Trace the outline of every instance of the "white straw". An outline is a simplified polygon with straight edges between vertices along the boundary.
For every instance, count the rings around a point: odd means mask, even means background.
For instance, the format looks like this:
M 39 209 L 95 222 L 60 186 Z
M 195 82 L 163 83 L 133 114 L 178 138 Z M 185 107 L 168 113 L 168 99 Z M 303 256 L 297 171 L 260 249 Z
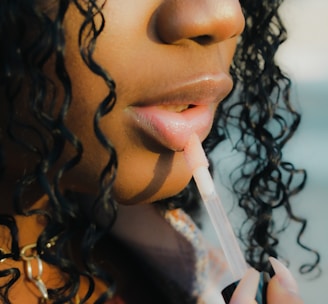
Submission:
M 193 173 L 193 177 L 195 181 L 203 201 L 221 245 L 229 266 L 229 268 L 233 277 L 234 281 L 240 280 L 244 275 L 247 269 L 247 265 L 232 228 L 218 195 L 216 192 L 213 180 L 208 170 L 208 162 L 200 141 L 197 135 L 193 134 L 184 150 L 185 157 Z

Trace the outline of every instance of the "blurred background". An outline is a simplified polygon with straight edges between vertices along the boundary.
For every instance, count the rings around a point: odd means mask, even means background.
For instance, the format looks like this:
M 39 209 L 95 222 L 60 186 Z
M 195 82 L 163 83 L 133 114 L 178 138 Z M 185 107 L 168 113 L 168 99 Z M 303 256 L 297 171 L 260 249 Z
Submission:
M 297 168 L 305 168 L 308 173 L 308 181 L 305 189 L 292 200 L 294 211 L 297 215 L 308 219 L 308 225 L 303 237 L 303 242 L 320 253 L 321 257 L 320 267 L 322 272 L 320 276 L 316 277 L 317 271 L 307 275 L 300 275 L 299 268 L 302 264 L 313 262 L 314 257 L 296 244 L 296 236 L 301 226 L 294 224 L 290 225 L 287 231 L 280 237 L 281 243 L 280 251 L 286 259 L 290 261 L 289 267 L 299 283 L 300 291 L 305 303 L 327 303 L 328 291 L 328 36 L 327 32 L 328 26 L 328 0 L 286 0 L 281 9 L 281 14 L 288 31 L 288 40 L 281 47 L 277 56 L 278 61 L 282 69 L 289 75 L 293 82 L 292 97 L 293 101 L 302 114 L 302 120 L 299 130 L 287 145 L 284 151 L 284 158 L 294 163 Z M 240 227 L 240 216 L 238 209 L 230 205 L 233 200 L 230 193 L 221 183 L 220 177 L 225 175 L 224 165 L 231 156 L 231 146 L 220 147 L 220 156 L 214 155 L 218 158 L 220 175 L 216 177 L 218 190 L 231 219 L 233 226 Z M 216 242 L 216 238 L 208 221 L 204 228 L 212 242 Z M 230 173 L 226 167 L 226 174 Z
M 327 303 L 328 279 L 328 36 L 326 32 L 328 28 L 328 0 L 286 0 L 282 8 L 282 15 L 289 34 L 289 39 L 281 48 L 278 57 L 281 66 L 292 78 L 294 85 L 292 98 L 299 104 L 303 117 L 299 130 L 295 136 L 287 146 L 285 152 L 285 156 L 293 161 L 297 166 L 306 168 L 308 173 L 308 182 L 306 188 L 294 200 L 295 211 L 300 215 L 308 219 L 308 226 L 304 236 L 304 241 L 310 246 L 318 250 L 321 256 L 321 277 L 299 275 L 298 268 L 301 263 L 311 260 L 310 256 L 293 244 L 293 238 L 296 227 L 291 227 L 282 239 L 284 248 L 291 261 L 290 266 L 299 283 L 302 296 L 306 303 Z

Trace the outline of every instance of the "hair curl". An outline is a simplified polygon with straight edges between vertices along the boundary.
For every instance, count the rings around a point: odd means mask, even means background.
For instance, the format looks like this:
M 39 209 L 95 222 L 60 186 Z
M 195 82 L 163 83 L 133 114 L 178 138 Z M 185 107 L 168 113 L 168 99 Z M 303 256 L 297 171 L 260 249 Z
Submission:
M 282 73 L 275 61 L 275 55 L 278 48 L 287 38 L 286 30 L 283 25 L 278 12 L 282 1 L 260 1 L 242 0 L 241 4 L 244 11 L 246 25 L 236 52 L 231 70 L 235 85 L 234 94 L 222 103 L 218 111 L 216 123 L 205 145 L 209 152 L 225 137 L 239 138 L 234 143 L 234 149 L 243 154 L 243 162 L 230 174 L 233 182 L 232 190 L 237 196 L 239 205 L 245 212 L 247 217 L 242 226 L 240 237 L 246 247 L 246 256 L 249 263 L 254 267 L 262 271 L 270 271 L 268 256 L 278 257 L 277 249 L 279 242 L 277 234 L 285 229 L 290 220 L 300 223 L 301 227 L 297 237 L 297 243 L 304 249 L 314 254 L 314 261 L 301 266 L 300 273 L 308 273 L 317 267 L 320 260 L 320 255 L 302 242 L 302 236 L 307 224 L 306 220 L 295 215 L 292 209 L 290 198 L 304 188 L 306 180 L 306 170 L 298 169 L 290 162 L 284 160 L 282 151 L 285 145 L 295 132 L 300 122 L 300 115 L 294 108 L 289 98 L 291 83 L 288 77 Z M 278 207 L 285 208 L 287 215 L 286 220 L 282 227 L 277 226 L 274 217 L 274 212 Z
M 101 76 L 108 86 L 108 96 L 100 102 L 94 117 L 94 131 L 99 141 L 108 152 L 109 160 L 99 179 L 99 195 L 93 205 L 93 209 L 102 208 L 112 220 L 110 226 L 115 219 L 116 206 L 111 194 L 117 166 L 116 152 L 99 127 L 99 120 L 114 107 L 116 100 L 115 83 L 108 73 L 92 59 L 96 42 L 103 29 L 105 20 L 98 1 L 61 0 L 54 6 L 51 18 L 41 9 L 42 1 L 24 0 L 6 0 L 0 2 L 0 39 L 7 42 L 0 48 L 0 89 L 4 97 L 0 104 L 0 110 L 9 114 L 0 125 L 0 179 L 6 179 L 6 136 L 34 156 L 34 169 L 21 176 L 13 197 L 13 204 L 16 213 L 25 215 L 44 214 L 49 222 L 37 242 L 37 251 L 45 261 L 59 268 L 63 275 L 63 285 L 48 293 L 55 303 L 71 302 L 77 293 L 81 275 L 88 278 L 89 288 L 81 302 L 89 300 L 94 288 L 93 276 L 99 277 L 108 284 L 108 291 L 99 298 L 97 303 L 102 303 L 115 292 L 115 285 L 112 279 L 98 267 L 92 258 L 93 247 L 105 232 L 91 221 L 85 221 L 85 214 L 75 202 L 73 193 L 62 192 L 59 185 L 64 175 L 78 164 L 83 152 L 83 145 L 65 124 L 65 118 L 70 106 L 72 97 L 71 82 L 64 62 L 65 40 L 63 21 L 69 4 L 73 2 L 84 18 L 79 34 L 79 42 L 81 57 L 92 72 Z M 236 83 L 237 101 L 231 96 L 219 107 L 214 126 L 205 144 L 206 150 L 210 151 L 228 135 L 229 125 L 234 124 L 241 137 L 234 147 L 244 154 L 244 163 L 233 171 L 234 191 L 238 196 L 239 204 L 246 212 L 247 222 L 251 222 L 242 238 L 247 244 L 247 258 L 250 263 L 260 269 L 267 268 L 265 255 L 277 256 L 276 248 L 278 244 L 274 229 L 273 210 L 284 206 L 290 219 L 303 223 L 298 238 L 299 245 L 310 251 L 300 240 L 307 222 L 293 214 L 289 198 L 303 188 L 306 177 L 304 170 L 298 170 L 290 163 L 282 160 L 282 149 L 295 131 L 301 118 L 289 101 L 290 81 L 281 72 L 274 62 L 274 56 L 278 47 L 287 37 L 277 12 L 281 1 L 261 1 L 241 0 L 246 18 L 246 28 L 239 44 L 231 71 Z M 36 185 L 50 198 L 47 210 L 29 210 L 30 205 L 24 200 L 25 193 Z M 9 228 L 12 237 L 10 258 L 19 260 L 18 233 L 14 217 L 2 215 L 0 219 L 0 224 Z M 9 303 L 8 291 L 20 276 L 18 269 L 9 269 L 0 273 L 0 277 L 10 277 L 5 285 L 1 287 L 0 298 L 3 303 Z M 54 55 L 56 75 L 65 93 L 61 100 L 55 85 L 43 72 L 44 65 Z M 83 267 L 78 266 L 71 257 L 69 248 L 72 240 L 77 237 L 81 239 L 80 245 Z M 60 158 L 65 145 L 74 147 L 75 155 L 55 172 L 51 171 Z M 175 201 L 192 200 L 197 196 L 191 184 Z M 20 134 L 23 129 L 36 137 L 36 143 L 26 142 Z M 24 101 L 31 120 L 23 121 L 19 113 Z M 55 248 L 47 249 L 46 245 L 53 236 L 58 236 Z M 319 257 L 316 253 L 316 261 L 301 270 L 310 271 L 319 263 Z M 301 176 L 300 181 L 295 184 L 295 175 Z M 0 252 L 0 258 L 9 257 Z
M 47 218 L 48 224 L 36 243 L 38 254 L 48 263 L 57 266 L 63 274 L 64 284 L 55 290 L 49 290 L 49 297 L 56 303 L 71 302 L 77 293 L 81 275 L 89 279 L 89 287 L 85 297 L 80 301 L 85 302 L 94 291 L 94 275 L 108 283 L 108 292 L 99 298 L 99 303 L 104 301 L 114 293 L 114 285 L 112 279 L 104 272 L 100 270 L 92 260 L 92 252 L 95 245 L 104 232 L 94 223 L 85 224 L 85 216 L 78 204 L 72 203 L 73 197 L 70 193 L 63 193 L 59 185 L 64 174 L 78 164 L 83 152 L 82 142 L 65 126 L 65 118 L 72 100 L 71 82 L 64 63 L 65 41 L 63 21 L 71 0 L 60 0 L 53 9 L 53 20 L 41 8 L 42 2 L 12 0 L 0 2 L 1 19 L 0 36 L 6 44 L 0 51 L 0 84 L 5 96 L 1 103 L 2 113 L 8 113 L 7 126 L 2 125 L 11 140 L 33 155 L 36 159 L 34 169 L 21 176 L 14 193 L 13 202 L 16 213 L 25 215 L 42 214 Z M 101 76 L 108 86 L 108 95 L 100 104 L 94 116 L 94 131 L 99 141 L 108 152 L 109 160 L 100 177 L 99 184 L 99 195 L 93 206 L 95 209 L 102 205 L 103 211 L 109 213 L 109 218 L 115 219 L 116 207 L 110 191 L 115 175 L 117 160 L 115 151 L 101 131 L 99 125 L 100 119 L 109 112 L 116 102 L 115 83 L 109 76 L 93 59 L 95 43 L 104 26 L 104 18 L 101 10 L 96 1 L 88 1 L 88 4 L 73 0 L 74 4 L 85 18 L 79 33 L 79 41 L 81 56 L 91 71 Z M 48 210 L 28 210 L 23 194 L 36 183 L 49 198 Z M 58 97 L 56 85 L 42 72 L 45 64 L 51 57 L 55 57 L 56 76 L 65 93 L 62 100 Z M 81 270 L 70 256 L 70 242 L 81 235 L 82 229 L 81 246 L 83 265 Z M 72 145 L 76 154 L 54 173 L 49 177 L 50 172 L 60 158 L 65 145 Z M 1 292 L 2 302 L 9 303 L 7 290 L 19 277 L 18 270 L 13 269 L 14 273 L 2 272 L 2 276 L 11 275 L 11 280 L 4 287 L 6 292 Z M 11 230 L 12 239 L 11 252 L 14 259 L 19 260 L 19 251 L 17 237 L 17 228 Z M 27 112 L 32 121 L 22 121 L 19 116 L 22 100 L 21 93 L 23 89 Z M 34 135 L 37 143 L 26 142 L 20 134 L 23 129 Z M 6 178 L 5 147 L 1 148 L 2 179 Z M 14 217 L 6 216 L 0 221 L 2 225 L 16 227 Z M 46 245 L 54 236 L 58 237 L 55 248 L 48 249 Z M 50 96 L 52 97 L 50 101 L 44 102 Z

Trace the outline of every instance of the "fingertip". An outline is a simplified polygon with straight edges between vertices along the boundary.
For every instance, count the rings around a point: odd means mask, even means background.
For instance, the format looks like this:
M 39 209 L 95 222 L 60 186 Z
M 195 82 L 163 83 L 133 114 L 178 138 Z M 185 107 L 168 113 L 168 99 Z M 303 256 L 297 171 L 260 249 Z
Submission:
M 275 273 L 276 277 L 279 282 L 281 286 L 290 292 L 296 294 L 298 293 L 298 286 L 295 279 L 294 278 L 288 268 L 284 265 L 278 260 L 270 256 L 269 260 L 272 266 Z
M 260 278 L 260 275 L 258 271 L 253 268 L 249 268 L 246 273 L 245 275 L 239 283 L 231 299 L 230 304 L 244 304 L 256 303 L 255 299 L 257 291 Z

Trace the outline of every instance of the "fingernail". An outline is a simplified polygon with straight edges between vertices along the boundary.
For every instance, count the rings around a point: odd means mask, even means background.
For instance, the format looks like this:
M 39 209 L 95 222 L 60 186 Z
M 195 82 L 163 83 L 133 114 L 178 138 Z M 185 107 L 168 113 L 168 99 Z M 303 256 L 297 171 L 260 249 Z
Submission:
M 279 261 L 276 259 L 270 256 L 269 260 L 271 264 L 279 282 L 281 286 L 290 292 L 297 294 L 298 294 L 298 286 L 295 279 L 294 278 L 288 268 Z
M 246 299 L 250 301 L 253 303 L 256 296 L 257 291 L 259 282 L 260 275 L 258 271 L 253 268 L 249 268 L 246 273 L 242 280 L 239 283 L 235 291 L 231 300 L 230 304 L 237 303 L 245 303 Z

